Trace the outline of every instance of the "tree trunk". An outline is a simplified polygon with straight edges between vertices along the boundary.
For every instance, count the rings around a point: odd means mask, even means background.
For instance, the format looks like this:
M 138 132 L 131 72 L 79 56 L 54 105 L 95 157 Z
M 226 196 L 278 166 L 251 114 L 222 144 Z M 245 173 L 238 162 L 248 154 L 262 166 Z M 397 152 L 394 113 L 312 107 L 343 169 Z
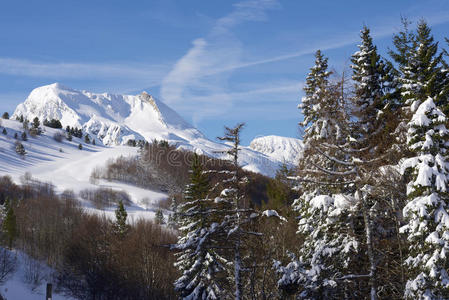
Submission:
M 372 226 L 368 209 L 365 199 L 366 196 L 364 194 L 363 199 L 364 200 L 362 204 L 363 208 L 363 214 L 365 226 L 365 230 L 367 247 L 368 256 L 370 265 L 370 269 L 369 274 L 370 278 L 369 283 L 370 281 L 370 300 L 377 300 L 377 292 L 376 269 L 376 264 L 374 254 L 373 244 L 372 231 Z

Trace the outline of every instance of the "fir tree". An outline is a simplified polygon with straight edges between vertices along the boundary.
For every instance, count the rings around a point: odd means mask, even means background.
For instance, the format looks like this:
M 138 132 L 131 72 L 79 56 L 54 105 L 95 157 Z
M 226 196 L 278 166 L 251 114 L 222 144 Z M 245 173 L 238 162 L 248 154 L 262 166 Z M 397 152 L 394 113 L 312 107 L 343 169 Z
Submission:
M 405 55 L 407 62 L 402 68 L 401 77 L 401 92 L 404 103 L 412 107 L 410 113 L 413 113 L 419 104 L 427 100 L 428 97 L 432 98 L 435 104 L 446 114 L 449 112 L 449 107 L 447 103 L 448 92 L 442 93 L 444 90 L 445 80 L 444 80 L 446 72 L 442 71 L 443 53 L 438 51 L 438 42 L 435 42 L 430 28 L 425 21 L 421 20 L 418 24 L 416 33 L 413 36 L 411 46 L 408 50 L 408 54 Z
M 4 112 L 2 116 L 3 119 L 9 119 L 9 113 L 8 112 Z
M 448 212 L 449 202 L 448 190 L 449 170 L 449 164 L 447 160 L 449 131 L 445 126 L 447 122 L 447 117 L 435 104 L 432 98 L 429 98 L 418 106 L 409 124 L 408 143 L 415 156 L 405 160 L 402 167 L 409 179 L 407 189 L 408 203 L 404 209 L 404 215 L 408 223 L 400 229 L 406 234 L 409 242 L 409 256 L 405 262 L 408 269 L 409 280 L 406 285 L 405 298 L 410 299 L 449 299 L 449 293 L 449 260 L 446 253 L 449 248 L 449 216 Z
M 86 134 L 84 140 L 86 144 L 89 144 L 90 142 L 90 138 L 89 134 Z
M 72 141 L 72 135 L 69 131 L 67 134 L 67 139 L 68 141 Z
M 2 133 L 2 134 L 7 135 L 7 133 L 6 128 L 3 128 Z
M 15 149 L 16 153 L 22 156 L 26 154 L 25 148 L 24 148 L 23 144 L 17 141 L 15 145 Z
M 180 250 L 176 265 L 181 272 L 181 276 L 175 281 L 175 290 L 180 293 L 182 299 L 220 299 L 223 292 L 219 278 L 220 273 L 224 272 L 223 260 L 217 252 L 215 246 L 219 245 L 217 238 L 217 231 L 220 227 L 214 221 L 214 201 L 208 198 L 209 188 L 208 178 L 203 171 L 199 158 L 195 154 L 191 171 L 190 183 L 185 190 L 185 202 L 179 206 L 177 216 L 181 234 L 176 245 L 171 248 Z
M 35 117 L 33 120 L 33 128 L 38 129 L 40 125 L 40 122 L 38 117 Z
M 13 243 L 15 239 L 17 236 L 17 230 L 16 217 L 12 205 L 11 201 L 7 200 L 6 200 L 4 205 L 5 211 L 5 217 L 2 224 L 2 228 L 4 233 L 5 234 L 9 249 L 10 248 L 12 248 Z
M 27 139 L 27 135 L 26 132 L 22 132 L 21 137 L 23 141 L 27 141 L 28 137 Z
M 122 201 L 120 200 L 118 203 L 117 210 L 116 208 L 115 213 L 116 219 L 113 225 L 114 232 L 120 236 L 122 237 L 125 236 L 129 229 L 129 227 L 126 222 L 127 218 L 127 213 Z
M 78 145 L 78 149 L 81 150 L 83 149 L 83 147 L 81 143 Z
M 159 208 L 156 212 L 155 216 L 155 220 L 156 224 L 163 225 L 161 224 L 165 224 L 164 216 L 162 210 L 160 209 Z

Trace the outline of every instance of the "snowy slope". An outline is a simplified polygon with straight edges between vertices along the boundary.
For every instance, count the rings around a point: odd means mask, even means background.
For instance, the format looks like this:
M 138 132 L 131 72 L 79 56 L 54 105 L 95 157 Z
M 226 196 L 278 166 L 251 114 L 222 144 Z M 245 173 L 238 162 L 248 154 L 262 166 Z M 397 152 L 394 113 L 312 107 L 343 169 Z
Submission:
M 298 161 L 303 149 L 303 145 L 302 141 L 298 139 L 278 136 L 270 135 L 272 136 L 265 136 L 256 138 L 251 142 L 249 147 L 254 150 L 264 154 L 273 159 L 277 160 L 281 162 L 291 163 L 295 164 Z
M 225 159 L 227 155 L 220 153 L 230 148 L 229 146 L 209 140 L 198 130 L 189 124 L 173 110 L 163 103 L 145 92 L 137 96 L 127 95 L 97 94 L 86 91 L 78 91 L 57 83 L 37 88 L 32 91 L 24 103 L 18 105 L 12 117 L 13 118 L 21 115 L 30 120 L 37 116 L 40 120 L 49 119 L 59 119 L 64 126 L 79 127 L 107 145 L 116 145 L 125 144 L 128 139 L 165 140 L 180 149 L 184 149 L 219 158 Z M 294 143 L 298 140 L 279 137 L 273 138 L 267 137 L 267 143 L 256 143 L 254 147 L 242 147 L 239 163 L 243 168 L 273 177 L 280 164 L 285 161 L 295 165 L 298 148 Z M 291 153 L 280 153 L 283 151 L 294 151 Z M 279 141 L 280 145 L 276 145 Z
M 120 191 L 126 191 L 130 196 L 133 204 L 127 207 L 130 218 L 136 220 L 140 218 L 152 218 L 157 208 L 156 204 L 161 200 L 168 198 L 165 193 L 143 189 L 130 185 L 105 181 L 101 181 L 96 184 L 90 183 L 90 176 L 93 169 L 98 166 L 104 166 L 108 159 L 123 156 L 137 156 L 137 148 L 124 146 L 109 147 L 102 145 L 85 144 L 83 140 L 74 137 L 71 142 L 65 140 L 61 143 L 54 140 L 53 135 L 61 130 L 44 127 L 45 131 L 41 135 L 34 137 L 28 137 L 27 141 L 19 140 L 24 146 L 27 153 L 23 158 L 15 152 L 15 145 L 14 133 L 18 133 L 19 138 L 23 130 L 22 123 L 14 120 L 2 120 L 2 129 L 6 127 L 7 135 L 0 134 L 0 176 L 9 175 L 17 183 L 21 183 L 21 177 L 27 172 L 40 181 L 53 183 L 57 192 L 62 192 L 67 189 L 72 190 L 77 193 L 86 188 L 109 188 Z M 111 207 L 99 212 L 88 203 L 83 203 L 85 207 L 91 211 L 113 217 L 115 208 Z M 83 150 L 77 148 L 81 142 Z

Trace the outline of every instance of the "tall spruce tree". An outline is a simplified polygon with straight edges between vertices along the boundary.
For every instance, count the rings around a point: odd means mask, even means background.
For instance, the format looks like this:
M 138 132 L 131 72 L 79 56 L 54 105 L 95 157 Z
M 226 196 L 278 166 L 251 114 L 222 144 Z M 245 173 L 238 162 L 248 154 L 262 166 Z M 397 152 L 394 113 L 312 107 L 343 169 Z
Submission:
M 217 251 L 217 246 L 219 245 L 218 232 L 221 229 L 215 215 L 216 208 L 213 200 L 209 198 L 209 182 L 208 177 L 203 170 L 199 157 L 195 155 L 193 161 L 191 172 L 190 184 L 185 188 L 185 202 L 179 205 L 177 214 L 179 225 L 180 234 L 177 244 L 173 245 L 172 248 L 180 251 L 176 264 L 182 275 L 175 281 L 175 290 L 180 293 L 181 299 L 222 299 L 223 291 L 223 275 L 225 268 L 223 264 L 224 260 Z
M 356 191 L 354 195 L 364 221 L 366 251 L 369 263 L 370 299 L 377 299 L 377 265 L 380 259 L 375 255 L 376 240 L 380 239 L 380 233 L 385 230 L 378 228 L 390 224 L 384 221 L 387 201 L 374 195 L 375 188 L 382 184 L 374 174 L 378 174 L 383 165 L 391 163 L 387 154 L 390 150 L 391 140 L 387 130 L 389 120 L 392 116 L 391 112 L 395 110 L 399 103 L 396 83 L 393 76 L 391 65 L 384 62 L 379 55 L 370 35 L 370 30 L 365 26 L 361 31 L 361 41 L 358 51 L 353 54 L 351 59 L 352 63 L 351 67 L 353 71 L 354 91 L 353 101 L 354 105 L 353 115 L 357 117 L 352 125 L 350 146 L 345 150 L 352 155 L 352 163 L 357 172 L 355 185 Z M 374 224 L 378 224 L 375 228 Z
M 2 224 L 3 233 L 5 234 L 6 240 L 9 248 L 12 248 L 13 243 L 16 238 L 18 233 L 17 230 L 16 216 L 15 215 L 12 203 L 8 198 L 5 202 L 4 207 L 5 212 L 4 214 L 5 216 L 3 221 Z
M 343 284 L 344 280 L 349 279 L 346 275 L 353 272 L 349 268 L 356 259 L 359 248 L 359 243 L 353 235 L 351 221 L 351 196 L 354 168 L 348 159 L 348 155 L 341 150 L 347 143 L 347 134 L 348 122 L 342 92 L 344 82 L 330 83 L 329 79 L 330 73 L 327 69 L 327 59 L 322 56 L 321 52 L 317 51 L 315 64 L 308 76 L 304 90 L 305 95 L 300 106 L 304 114 L 304 121 L 300 124 L 304 130 L 304 152 L 299 164 L 299 172 L 298 177 L 302 194 L 293 204 L 294 209 L 298 211 L 299 215 L 298 233 L 302 235 L 305 240 L 298 259 L 294 258 L 286 267 L 280 267 L 281 278 L 278 283 L 280 288 L 287 292 L 295 291 L 299 298 L 310 299 L 338 299 L 344 297 L 356 297 L 357 290 L 351 289 L 349 285 Z
M 449 132 L 445 125 L 447 121 L 447 117 L 435 104 L 432 98 L 429 98 L 418 106 L 409 124 L 408 141 L 410 149 L 414 152 L 415 156 L 405 160 L 402 166 L 409 181 L 407 187 L 408 203 L 403 210 L 407 223 L 401 230 L 406 234 L 409 242 L 409 256 L 405 262 L 408 269 L 408 281 L 406 285 L 405 294 L 405 299 L 449 299 L 449 259 L 447 255 L 449 247 L 449 216 L 448 212 L 449 202 L 448 190 L 449 170 L 449 164 L 446 158 L 448 151 Z
M 444 94 L 445 76 L 446 72 L 442 71 L 443 53 L 438 50 L 438 42 L 435 42 L 431 33 L 431 29 L 425 21 L 421 20 L 418 24 L 416 32 L 413 36 L 411 46 L 408 50 L 408 54 L 401 54 L 406 58 L 406 63 L 402 69 L 401 79 L 401 92 L 403 100 L 407 105 L 412 105 L 410 114 L 414 112 L 419 104 L 424 102 L 430 96 L 436 105 L 446 114 L 449 112 L 448 97 L 447 90 Z

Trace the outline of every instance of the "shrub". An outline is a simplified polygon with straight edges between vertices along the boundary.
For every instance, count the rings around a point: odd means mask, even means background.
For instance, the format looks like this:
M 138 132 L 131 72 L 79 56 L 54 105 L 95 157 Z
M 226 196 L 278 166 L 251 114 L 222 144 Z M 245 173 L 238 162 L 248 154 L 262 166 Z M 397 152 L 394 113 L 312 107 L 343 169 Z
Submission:
M 57 131 L 59 132 L 54 133 L 53 138 L 56 142 L 61 143 L 65 137 L 65 135 L 61 132 Z
M 7 135 L 7 133 L 6 128 L 3 128 L 2 133 L 2 134 Z
M 26 132 L 22 132 L 21 137 L 23 141 L 27 141 L 28 137 L 27 139 L 27 135 Z
M 82 144 L 79 144 L 78 147 L 79 150 L 82 150 L 83 148 Z
M 2 116 L 3 119 L 9 119 L 9 113 L 8 112 L 4 112 Z
M 103 209 L 107 207 L 112 207 L 117 205 L 121 200 L 124 205 L 128 205 L 132 204 L 130 197 L 126 192 L 122 191 L 116 191 L 111 189 L 103 188 L 99 188 L 97 189 L 85 189 L 80 191 L 79 195 L 83 200 L 87 200 L 93 204 L 95 208 L 99 209 Z
M 16 153 L 22 156 L 26 154 L 25 148 L 24 147 L 22 143 L 18 142 L 16 142 L 15 145 L 15 149 Z

